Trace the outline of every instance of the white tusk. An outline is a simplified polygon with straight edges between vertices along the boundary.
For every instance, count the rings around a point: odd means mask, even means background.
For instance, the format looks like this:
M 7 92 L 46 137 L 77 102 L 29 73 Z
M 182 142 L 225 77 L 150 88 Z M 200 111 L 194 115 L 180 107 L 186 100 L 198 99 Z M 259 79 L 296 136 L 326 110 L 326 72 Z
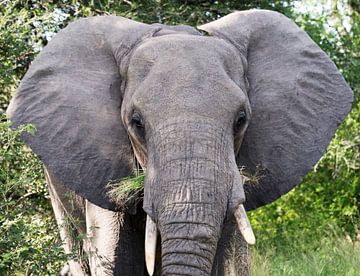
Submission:
M 243 204 L 240 204 L 237 208 L 234 214 L 240 231 L 243 237 L 248 244 L 253 245 L 255 244 L 255 237 L 249 221 L 244 207 Z
M 152 276 L 154 272 L 155 264 L 156 249 L 157 235 L 157 228 L 155 222 L 149 217 L 151 216 L 147 216 L 145 234 L 145 258 L 147 270 L 149 275 Z

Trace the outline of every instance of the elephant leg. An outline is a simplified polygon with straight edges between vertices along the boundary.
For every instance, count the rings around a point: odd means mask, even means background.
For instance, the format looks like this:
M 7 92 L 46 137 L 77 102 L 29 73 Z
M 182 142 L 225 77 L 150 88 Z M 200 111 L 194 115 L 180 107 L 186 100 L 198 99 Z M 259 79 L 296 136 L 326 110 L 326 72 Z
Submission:
M 82 237 L 86 236 L 85 211 L 85 204 L 84 199 L 75 195 L 75 193 L 65 187 L 53 176 L 49 170 L 45 169 L 45 175 L 48 185 L 51 202 L 57 223 L 59 227 L 61 240 L 63 241 L 64 251 L 68 254 L 74 254 L 81 257 L 79 259 L 73 260 L 68 260 L 68 267 L 65 271 L 65 267 L 60 273 L 60 275 L 65 273 L 65 275 L 69 274 L 78 276 L 89 275 L 89 269 L 86 258 L 82 258 L 84 253 Z
M 144 235 L 143 231 L 145 214 L 139 209 L 137 215 L 131 215 L 125 212 L 114 212 L 95 205 L 86 200 L 86 221 L 88 237 L 86 241 L 86 247 L 90 257 L 90 269 L 92 275 L 144 275 Z
M 212 273 L 213 276 L 250 276 L 250 255 L 247 243 L 243 238 L 237 226 L 235 219 L 230 220 L 232 221 L 226 221 L 223 232 L 218 244 L 218 249 L 215 258 Z
M 89 255 L 90 270 L 92 275 L 114 275 L 120 236 L 120 231 L 123 220 L 123 215 L 119 212 L 114 212 L 97 206 L 86 200 L 86 221 L 88 237 L 85 242 L 87 251 Z

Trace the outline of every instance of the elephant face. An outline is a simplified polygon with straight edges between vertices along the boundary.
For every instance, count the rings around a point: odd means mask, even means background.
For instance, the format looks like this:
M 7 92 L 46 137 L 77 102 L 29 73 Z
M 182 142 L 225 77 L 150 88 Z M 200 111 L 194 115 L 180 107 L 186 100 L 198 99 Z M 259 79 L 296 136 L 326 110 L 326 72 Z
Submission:
M 136 127 L 131 122 L 142 120 L 148 130 L 163 125 L 165 121 L 178 120 L 185 121 L 193 117 L 195 121 L 202 121 L 213 120 L 216 124 L 229 127 L 230 131 L 236 138 L 236 144 L 239 145 L 250 117 L 250 107 L 246 92 L 243 66 L 241 58 L 237 55 L 236 50 L 233 46 L 225 41 L 216 38 L 190 35 L 167 35 L 153 38 L 141 44 L 132 55 L 127 74 L 127 86 L 122 108 L 122 114 L 123 120 L 133 140 L 139 142 L 136 144 L 143 144 L 136 133 Z M 146 158 L 146 152 L 142 153 Z
M 231 44 L 217 38 L 188 35 L 167 35 L 153 38 L 144 42 L 132 53 L 127 72 L 128 76 L 122 110 L 122 117 L 131 139 L 137 158 L 146 170 L 144 209 L 158 225 L 162 239 L 162 245 L 164 274 L 178 273 L 178 262 L 186 258 L 189 262 L 188 273 L 194 275 L 209 274 L 226 212 L 233 213 L 235 208 L 246 200 L 235 158 L 234 142 L 240 144 L 250 117 L 250 105 L 246 94 L 244 75 L 238 73 L 243 70 L 241 58 L 236 55 L 236 50 Z M 194 258 L 194 251 L 198 257 Z
M 162 269 L 164 275 L 173 274 L 207 275 L 211 273 L 220 237 L 224 231 L 224 222 L 235 213 L 240 226 L 247 225 L 242 203 L 249 210 L 271 202 L 294 187 L 319 159 L 336 129 L 351 108 L 352 92 L 333 63 L 307 35 L 286 17 L 275 12 L 254 10 L 233 13 L 223 18 L 199 27 L 210 35 L 205 36 L 188 26 L 147 25 L 119 17 L 95 17 L 76 21 L 60 32 L 43 50 L 29 69 L 12 101 L 8 111 L 14 126 L 31 122 L 37 129 L 36 136 L 24 135 L 23 138 L 42 159 L 47 167 L 64 185 L 98 206 L 114 210 L 119 207 L 108 197 L 108 182 L 132 174 L 134 155 L 146 171 L 143 207 L 148 216 L 148 228 L 159 229 L 162 245 Z M 258 184 L 242 183 L 238 167 L 244 167 L 246 172 L 258 175 Z M 252 240 L 247 228 L 242 227 L 245 239 Z

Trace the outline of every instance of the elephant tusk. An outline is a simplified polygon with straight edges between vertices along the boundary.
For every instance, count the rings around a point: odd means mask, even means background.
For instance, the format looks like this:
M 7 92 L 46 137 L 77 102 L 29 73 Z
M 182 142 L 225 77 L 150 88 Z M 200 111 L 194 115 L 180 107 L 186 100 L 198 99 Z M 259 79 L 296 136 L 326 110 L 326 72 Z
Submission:
M 234 214 L 240 231 L 243 237 L 248 244 L 253 245 L 255 244 L 256 239 L 247 216 L 246 213 L 245 209 L 242 203 L 237 208 Z
M 154 272 L 155 264 L 156 249 L 157 235 L 157 227 L 155 223 L 150 217 L 151 216 L 147 216 L 145 234 L 145 258 L 147 270 L 149 275 L 152 276 Z

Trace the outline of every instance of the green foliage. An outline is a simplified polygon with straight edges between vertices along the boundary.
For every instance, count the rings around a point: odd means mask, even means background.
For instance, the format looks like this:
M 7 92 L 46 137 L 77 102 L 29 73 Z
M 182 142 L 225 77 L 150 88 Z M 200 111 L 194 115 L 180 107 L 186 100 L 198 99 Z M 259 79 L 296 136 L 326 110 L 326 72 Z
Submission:
M 34 128 L 30 126 L 23 126 L 13 130 L 9 128 L 10 124 L 3 115 L 1 117 L 0 130 L 0 161 L 1 161 L 0 172 L 0 275 L 14 275 L 15 273 L 41 275 L 51 273 L 55 274 L 63 263 L 66 258 L 57 235 L 53 234 L 57 232 L 57 228 L 52 217 L 52 212 L 49 204 L 48 193 L 43 176 L 42 164 L 34 155 L 29 148 L 20 141 L 20 135 L 24 133 L 34 133 Z

